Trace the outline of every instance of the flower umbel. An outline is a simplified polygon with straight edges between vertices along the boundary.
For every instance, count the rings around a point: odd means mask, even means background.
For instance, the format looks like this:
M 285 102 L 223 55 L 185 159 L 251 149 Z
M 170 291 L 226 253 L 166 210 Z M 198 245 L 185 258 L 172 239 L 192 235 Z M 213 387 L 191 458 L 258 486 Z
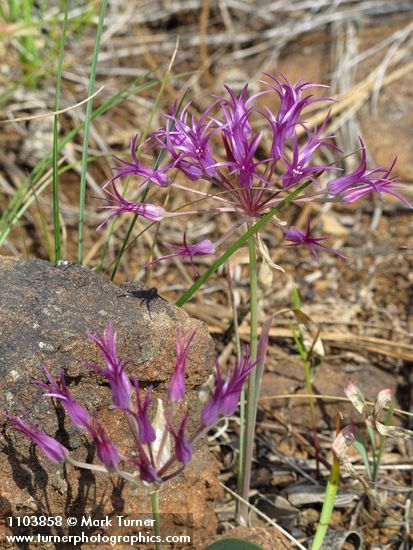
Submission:
M 300 185 L 307 184 L 308 194 L 295 197 L 295 201 L 331 202 L 332 196 L 343 203 L 351 203 L 375 193 L 382 197 L 386 194 L 401 200 L 407 207 L 412 206 L 398 191 L 403 187 L 391 174 L 394 164 L 388 169 L 381 167 L 367 168 L 365 147 L 361 139 L 362 157 L 360 165 L 354 172 L 334 178 L 326 186 L 323 178 L 326 173 L 342 169 L 331 162 L 333 149 L 338 150 L 333 135 L 324 135 L 330 121 L 330 113 L 326 113 L 318 127 L 310 127 L 303 118 L 308 107 L 315 103 L 335 101 L 329 97 L 317 97 L 311 92 L 327 86 L 302 81 L 290 82 L 282 73 L 277 76 L 267 74 L 261 82 L 266 88 L 250 96 L 247 83 L 239 93 L 226 84 L 224 96 L 214 95 L 209 105 L 198 117 L 192 112 L 190 102 L 180 112 L 176 103 L 166 117 L 166 125 L 147 138 L 143 145 L 150 149 L 159 148 L 171 157 L 152 178 L 159 188 L 163 186 L 162 178 L 174 168 L 192 182 L 189 187 L 171 179 L 173 189 L 183 189 L 196 195 L 196 201 L 186 201 L 167 215 L 160 206 L 129 202 L 120 195 L 115 187 L 111 196 L 116 203 L 105 207 L 111 210 L 108 220 L 129 210 L 154 221 L 159 221 L 165 216 L 192 216 L 213 211 L 219 213 L 230 212 L 238 216 L 230 228 L 217 238 L 214 246 L 208 238 L 194 245 L 188 245 L 185 234 L 183 246 L 166 245 L 173 253 L 147 263 L 145 268 L 171 257 L 189 258 L 196 276 L 198 276 L 193 260 L 197 256 L 211 254 L 239 228 L 255 221 L 286 199 L 286 193 L 295 192 Z M 326 248 L 319 243 L 323 238 L 315 239 L 291 226 L 289 234 L 294 244 L 306 244 L 317 260 L 317 247 Z M 203 210 L 189 210 L 185 207 L 206 200 L 216 202 L 218 208 L 207 207 Z M 151 168 L 146 175 L 133 153 L 131 163 L 148 182 L 151 178 Z M 209 182 L 208 191 L 196 187 L 195 183 L 201 180 Z M 273 100 L 275 95 L 277 107 L 265 105 L 266 98 Z M 121 169 L 111 182 L 129 172 L 125 163 L 125 173 Z M 265 137 L 268 131 L 272 140 L 268 146 Z
M 179 474 L 192 457 L 194 446 L 206 432 L 212 426 L 223 416 L 232 415 L 236 408 L 243 383 L 255 365 L 251 363 L 249 355 L 245 354 L 242 360 L 233 370 L 228 372 L 225 381 L 221 375 L 220 366 L 216 364 L 216 389 L 209 402 L 205 406 L 192 434 L 187 436 L 186 431 L 189 420 L 189 412 L 185 412 L 178 423 L 174 417 L 176 412 L 176 402 L 185 400 L 185 367 L 189 350 L 195 336 L 195 330 L 186 338 L 181 330 L 178 334 L 176 363 L 174 375 L 169 388 L 169 410 L 165 409 L 162 400 L 158 398 L 158 411 L 152 420 L 150 414 L 153 389 L 151 385 L 143 398 L 137 377 L 133 379 L 135 394 L 135 404 L 131 405 L 131 398 L 132 385 L 124 369 L 125 365 L 117 356 L 116 335 L 111 321 L 108 326 L 102 335 L 89 335 L 101 352 L 106 365 L 106 369 L 89 365 L 107 378 L 111 387 L 114 407 L 122 414 L 130 433 L 134 450 L 130 457 L 122 455 L 102 424 L 95 411 L 90 413 L 74 400 L 65 383 L 63 371 L 58 383 L 46 367 L 42 366 L 47 382 L 35 381 L 38 385 L 47 391 L 46 396 L 55 398 L 62 402 L 73 422 L 79 428 L 86 429 L 95 443 L 97 456 L 104 466 L 80 462 L 69 456 L 69 451 L 57 441 L 35 427 L 30 420 L 2 413 L 14 429 L 25 434 L 37 445 L 52 462 L 66 461 L 74 466 L 91 470 L 113 472 L 133 483 L 143 482 L 158 485 Z M 123 464 L 135 467 L 132 472 L 123 469 Z M 173 453 L 170 448 L 170 435 L 175 441 Z

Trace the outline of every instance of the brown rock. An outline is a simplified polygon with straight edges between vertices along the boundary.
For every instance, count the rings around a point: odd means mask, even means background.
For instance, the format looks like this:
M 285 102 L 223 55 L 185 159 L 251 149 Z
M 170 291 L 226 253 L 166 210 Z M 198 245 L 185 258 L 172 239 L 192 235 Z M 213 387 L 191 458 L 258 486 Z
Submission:
M 90 270 L 69 263 L 56 266 L 44 261 L 0 257 L 0 407 L 14 414 L 25 408 L 34 423 L 69 447 L 75 459 L 93 461 L 94 449 L 86 444 L 86 438 L 70 424 L 60 407 L 54 410 L 51 400 L 41 398 L 42 389 L 30 382 L 39 376 L 38 366 L 44 362 L 55 377 L 64 368 L 67 383 L 75 398 L 91 410 L 95 409 L 109 434 L 124 452 L 129 448 L 119 412 L 110 410 L 110 393 L 103 378 L 83 365 L 88 362 L 103 364 L 95 343 L 86 337 L 86 332 L 101 333 L 111 319 L 118 334 L 118 350 L 121 357 L 130 359 L 127 369 L 129 375 L 138 377 L 142 385 L 153 384 L 157 395 L 164 396 L 175 362 L 175 342 L 179 324 L 187 334 L 196 328 L 197 332 L 187 363 L 187 399 L 185 406 L 195 415 L 200 411 L 196 388 L 207 378 L 213 363 L 214 346 L 204 324 L 188 317 L 184 311 L 170 304 L 139 283 L 129 283 L 121 288 L 104 281 Z M 13 431 L 3 430 L 3 451 L 0 455 L 2 478 L 0 501 L 2 509 L 51 515 L 134 516 L 150 510 L 149 488 L 142 486 L 136 495 L 116 477 L 51 464 L 25 437 Z M 183 474 L 162 486 L 160 500 L 161 512 L 169 514 L 175 530 L 177 525 L 187 526 L 192 513 L 194 536 L 200 541 L 217 531 L 213 503 L 221 491 L 217 479 L 217 465 L 205 449 L 200 448 Z

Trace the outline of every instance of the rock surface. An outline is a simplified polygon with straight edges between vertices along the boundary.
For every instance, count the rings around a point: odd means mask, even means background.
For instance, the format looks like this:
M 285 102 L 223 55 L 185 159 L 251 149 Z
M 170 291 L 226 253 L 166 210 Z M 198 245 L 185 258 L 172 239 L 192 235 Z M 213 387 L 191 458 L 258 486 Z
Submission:
M 69 263 L 56 266 L 44 261 L 0 257 L 0 408 L 15 414 L 25 409 L 35 424 L 70 448 L 74 457 L 80 460 L 93 459 L 94 449 L 87 446 L 84 436 L 71 425 L 60 408 L 54 410 L 51 400 L 41 398 L 42 390 L 31 382 L 33 378 L 39 378 L 38 366 L 44 362 L 55 377 L 64 368 L 68 386 L 76 399 L 97 412 L 109 434 L 125 451 L 127 443 L 118 412 L 109 410 L 110 393 L 104 379 L 83 365 L 88 362 L 103 364 L 99 352 L 85 332 L 102 333 L 111 319 L 118 334 L 118 349 L 120 357 L 131 360 L 127 368 L 129 375 L 138 377 L 143 385 L 153 384 L 158 397 L 165 394 L 175 361 L 175 344 L 178 325 L 187 334 L 196 328 L 197 332 L 187 362 L 187 409 L 195 413 L 200 409 L 196 390 L 206 379 L 213 363 L 214 345 L 204 324 L 188 317 L 186 313 L 165 301 L 153 290 L 148 290 L 139 283 L 128 283 L 121 288 L 104 281 L 90 270 Z M 52 464 L 21 435 L 9 430 L 3 430 L 0 464 L 2 475 L 0 506 L 3 512 L 27 512 L 54 515 L 109 514 L 133 516 L 150 510 L 149 490 L 143 486 L 139 494 L 132 494 L 128 485 L 123 486 L 116 478 Z M 213 510 L 213 499 L 220 495 L 216 464 L 205 449 L 198 449 L 193 461 L 179 478 L 165 484 L 161 491 L 161 512 L 173 514 L 175 525 L 186 524 L 185 514 L 193 514 L 194 535 L 199 542 L 216 532 L 216 520 Z

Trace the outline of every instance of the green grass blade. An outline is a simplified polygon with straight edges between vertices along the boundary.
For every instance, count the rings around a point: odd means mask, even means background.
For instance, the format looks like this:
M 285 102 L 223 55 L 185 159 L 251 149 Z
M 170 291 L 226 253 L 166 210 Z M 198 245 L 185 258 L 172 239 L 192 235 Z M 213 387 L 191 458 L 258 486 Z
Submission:
M 115 260 L 115 264 L 111 274 L 111 281 L 113 281 L 119 268 L 120 262 L 123 255 L 125 251 L 130 238 L 137 221 L 139 215 L 135 214 L 131 222 L 124 240 L 122 244 L 121 248 Z
M 293 288 L 292 293 L 293 301 L 295 309 L 301 310 L 301 299 L 299 291 L 297 288 Z
M 33 67 L 37 66 L 39 63 L 38 53 L 34 37 L 30 34 L 21 38 L 21 43 L 24 49 L 22 56 L 23 62 Z M 32 18 L 33 3 L 32 0 L 22 0 L 23 16 L 23 21 L 28 27 L 32 27 L 34 24 Z
M 84 224 L 85 208 L 86 186 L 87 163 L 89 134 L 90 126 L 92 118 L 92 100 L 87 103 L 84 128 L 82 158 L 82 166 L 80 182 L 79 209 L 78 249 L 78 261 L 82 265 L 84 254 Z M 100 47 L 100 42 L 103 30 L 103 26 L 106 10 L 107 0 L 102 0 L 93 55 L 89 80 L 88 96 L 92 95 L 94 91 L 97 63 Z
M 150 71 L 145 75 L 135 80 L 126 86 L 116 94 L 97 108 L 92 114 L 92 119 L 96 118 L 107 111 L 111 108 L 121 103 L 134 93 L 148 89 L 156 86 L 158 82 L 154 81 L 140 85 L 136 90 L 130 90 L 144 78 L 150 75 L 154 71 Z M 0 218 L 0 229 L 9 216 L 9 212 L 14 209 L 14 205 L 20 200 L 19 192 L 24 191 L 23 187 L 29 188 L 30 181 L 34 184 L 37 183 L 44 173 L 52 160 L 52 156 L 50 153 L 39 161 L 33 169 L 28 178 L 25 179 L 22 185 L 11 200 Z M 58 149 L 59 151 L 78 134 L 84 128 L 84 123 L 81 123 L 65 136 L 59 143 Z
M 60 222 L 59 195 L 58 155 L 59 155 L 58 149 L 59 143 L 58 135 L 59 125 L 59 115 L 54 115 L 53 136 L 53 156 L 52 160 L 53 166 L 53 216 L 54 238 L 54 261 L 57 262 L 61 260 Z M 64 21 L 59 50 L 56 88 L 55 109 L 57 112 L 60 108 L 61 82 L 62 76 L 63 58 L 68 16 L 68 1 L 66 0 Z
M 15 22 L 19 20 L 20 15 L 19 12 L 19 8 L 18 1 L 16 0 L 8 0 L 9 11 L 9 15 L 10 15 L 9 21 Z
M 242 246 L 247 243 L 250 238 L 261 230 L 261 229 L 273 216 L 277 214 L 312 183 L 308 180 L 292 192 L 275 207 L 273 208 L 267 213 L 257 222 L 252 226 L 231 246 L 227 250 L 207 271 L 203 273 L 187 291 L 177 300 L 176 305 L 180 306 L 184 305 L 215 272 Z

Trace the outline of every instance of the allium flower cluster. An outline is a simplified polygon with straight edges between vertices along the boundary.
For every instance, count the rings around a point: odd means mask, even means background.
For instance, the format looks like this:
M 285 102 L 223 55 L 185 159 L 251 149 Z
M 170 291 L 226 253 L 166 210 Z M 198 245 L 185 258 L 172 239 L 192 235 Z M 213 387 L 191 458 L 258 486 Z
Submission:
M 265 73 L 261 91 L 250 96 L 246 85 L 238 96 L 229 86 L 225 86 L 226 96 L 213 96 L 209 106 L 198 116 L 193 113 L 189 102 L 180 111 L 175 103 L 170 113 L 164 116 L 165 124 L 151 135 L 140 147 L 147 150 L 157 149 L 166 152 L 164 164 L 155 169 L 144 166 L 137 153 L 137 136 L 131 141 L 131 162 L 120 160 L 121 166 L 115 167 L 116 174 L 104 187 L 111 200 L 109 219 L 127 212 L 132 212 L 152 221 L 158 221 L 165 217 L 199 215 L 209 210 L 167 212 L 157 204 L 132 203 L 126 200 L 116 187 L 123 176 L 137 176 L 141 185 L 149 182 L 161 188 L 170 185 L 196 194 L 198 205 L 204 199 L 213 197 L 218 205 L 214 212 L 234 212 L 239 218 L 234 227 L 257 220 L 304 182 L 310 183 L 305 200 L 353 202 L 374 193 L 382 198 L 386 194 L 394 196 L 410 207 L 408 201 L 397 192 L 401 185 L 391 173 L 395 163 L 389 168 L 377 167 L 371 169 L 367 167 L 365 146 L 361 139 L 361 162 L 357 169 L 346 175 L 338 174 L 342 170 L 323 161 L 328 150 L 336 149 L 333 135 L 323 135 L 331 113 L 326 114 L 324 121 L 318 129 L 307 127 L 304 118 L 306 109 L 315 103 L 331 103 L 332 98 L 313 97 L 312 91 L 326 86 L 300 81 L 292 83 L 282 74 L 277 77 Z M 188 258 L 197 276 L 194 257 L 210 254 L 233 233 L 234 228 L 213 243 L 208 239 L 189 245 L 184 233 L 183 246 L 165 245 L 175 251 L 146 265 L 173 257 Z M 299 237 L 295 228 L 283 228 L 286 239 L 308 247 L 317 260 L 316 246 L 332 253 L 332 250 L 318 244 L 324 237 L 319 237 L 316 244 L 309 238 L 308 229 L 305 237 Z M 169 175 L 174 171 L 181 172 L 191 183 L 187 186 L 177 183 Z M 210 193 L 205 193 L 195 184 L 201 180 L 211 182 Z M 328 174 L 329 183 L 323 187 L 319 177 Z M 269 104 L 278 104 L 277 109 L 269 108 Z
M 187 360 L 196 336 L 195 330 L 188 336 L 179 328 L 176 346 L 176 360 L 168 391 L 169 406 L 165 412 L 162 403 L 158 405 L 158 414 L 153 414 L 153 389 L 150 385 L 145 391 L 136 377 L 131 381 L 126 372 L 126 363 L 119 358 L 117 351 L 117 335 L 111 321 L 103 334 L 88 335 L 101 352 L 105 367 L 90 364 L 86 365 L 104 377 L 110 385 L 113 408 L 123 412 L 131 435 L 134 451 L 130 456 L 123 456 L 102 425 L 96 412 L 90 412 L 74 399 L 66 384 L 63 371 L 57 381 L 45 366 L 40 367 L 45 380 L 35 380 L 36 384 L 45 390 L 44 396 L 54 398 L 60 402 L 76 428 L 84 430 L 93 439 L 98 457 L 104 466 L 83 463 L 73 459 L 66 448 L 52 437 L 41 431 L 26 416 L 13 416 L 3 411 L 3 415 L 10 423 L 12 428 L 25 434 L 53 462 L 68 462 L 76 466 L 99 471 L 113 471 L 124 478 L 135 483 L 139 480 L 149 483 L 159 484 L 180 473 L 192 457 L 193 448 L 200 438 L 224 416 L 232 415 L 236 409 L 244 382 L 255 366 L 246 353 L 240 363 L 228 371 L 224 381 L 219 365 L 215 364 L 216 382 L 215 390 L 202 409 L 198 424 L 193 430 L 191 435 L 187 434 L 187 426 L 190 416 L 186 412 L 180 419 L 176 417 L 176 403 L 185 401 L 185 373 Z M 155 420 L 162 411 L 162 422 Z M 174 447 L 170 448 L 170 438 L 174 443 Z

